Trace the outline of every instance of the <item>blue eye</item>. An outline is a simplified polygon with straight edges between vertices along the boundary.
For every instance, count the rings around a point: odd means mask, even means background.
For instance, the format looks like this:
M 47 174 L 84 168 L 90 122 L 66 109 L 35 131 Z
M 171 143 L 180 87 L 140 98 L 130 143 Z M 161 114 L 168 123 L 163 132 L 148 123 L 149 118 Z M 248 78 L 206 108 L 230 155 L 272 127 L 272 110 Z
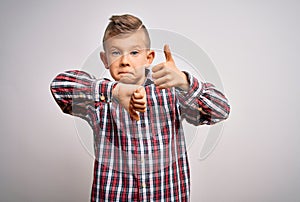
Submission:
M 130 54 L 134 56 L 138 55 L 140 53 L 137 51 L 131 51 L 131 53 Z
M 119 56 L 120 54 L 120 52 L 118 51 L 113 51 L 110 53 L 114 56 Z

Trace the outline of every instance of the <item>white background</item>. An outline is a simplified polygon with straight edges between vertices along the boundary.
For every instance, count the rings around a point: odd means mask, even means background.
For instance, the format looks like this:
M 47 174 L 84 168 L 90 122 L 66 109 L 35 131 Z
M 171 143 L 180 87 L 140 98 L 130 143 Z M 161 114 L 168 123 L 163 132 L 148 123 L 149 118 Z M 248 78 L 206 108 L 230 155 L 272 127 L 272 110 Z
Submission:
M 1 161 L 0 172 L 0 202 L 17 201 L 89 201 L 92 180 L 93 160 L 77 137 L 73 117 L 61 113 L 50 94 L 49 85 L 54 76 L 63 70 L 79 68 L 89 54 L 101 44 L 102 35 L 111 14 L 131 13 L 140 17 L 148 28 L 162 28 L 182 34 L 196 43 L 207 52 L 213 60 L 222 79 L 225 91 L 233 110 L 225 124 L 221 140 L 212 154 L 204 161 L 198 161 L 199 149 L 196 141 L 189 151 L 192 181 L 192 201 L 218 202 L 223 201 L 261 202 L 270 201 L 299 201 L 300 173 L 300 136 L 298 123 L 299 119 L 299 85 L 297 81 L 300 64 L 299 60 L 300 34 L 299 24 L 300 14 L 300 3 L 296 1 L 175 1 L 99 1 L 41 1 L 1 0 L 0 5 L 0 60 L 1 119 L 0 154 Z

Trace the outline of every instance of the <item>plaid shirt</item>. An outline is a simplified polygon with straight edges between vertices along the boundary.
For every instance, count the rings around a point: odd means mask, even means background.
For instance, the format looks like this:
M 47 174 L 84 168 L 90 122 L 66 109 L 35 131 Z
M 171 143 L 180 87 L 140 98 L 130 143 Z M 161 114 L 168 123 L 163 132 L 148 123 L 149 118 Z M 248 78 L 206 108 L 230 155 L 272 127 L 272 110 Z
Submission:
M 147 97 L 147 111 L 140 114 L 140 120 L 136 121 L 130 118 L 129 114 L 118 103 L 112 96 L 112 89 L 117 82 L 106 79 L 97 79 L 93 76 L 85 72 L 77 70 L 72 70 L 59 74 L 51 84 L 51 91 L 56 101 L 64 113 L 80 117 L 86 120 L 93 129 L 95 158 L 93 183 L 90 201 L 189 201 L 190 193 L 190 173 L 184 135 L 181 120 L 185 119 L 193 125 L 210 124 L 216 123 L 227 118 L 230 110 L 227 100 L 224 95 L 215 88 L 212 84 L 199 82 L 196 78 L 186 72 L 190 85 L 189 91 L 185 92 L 175 88 L 161 90 L 157 88 L 148 75 L 144 85 Z

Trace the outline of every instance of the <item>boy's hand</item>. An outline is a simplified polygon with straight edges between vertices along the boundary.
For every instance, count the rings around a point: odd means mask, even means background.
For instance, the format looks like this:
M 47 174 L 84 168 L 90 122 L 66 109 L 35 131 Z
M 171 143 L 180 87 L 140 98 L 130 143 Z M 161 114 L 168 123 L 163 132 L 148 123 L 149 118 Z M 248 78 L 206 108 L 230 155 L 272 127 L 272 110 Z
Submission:
M 141 86 L 135 90 L 131 97 L 130 103 L 129 106 L 129 112 L 132 118 L 134 118 L 137 122 L 139 119 L 139 114 L 136 112 L 145 112 L 146 110 L 146 95 L 145 88 L 142 86 Z
M 146 110 L 146 94 L 145 90 L 143 86 L 127 84 L 118 83 L 116 87 L 113 90 L 113 97 L 117 99 L 122 107 L 124 107 L 129 113 L 132 118 L 137 121 L 139 120 L 139 116 L 138 112 L 145 112 Z
M 161 89 L 173 87 L 178 87 L 186 91 L 188 90 L 189 86 L 189 84 L 186 75 L 176 67 L 175 63 L 173 59 L 168 45 L 164 45 L 164 52 L 166 60 L 166 62 L 161 63 L 157 65 L 152 68 L 152 73 L 153 71 L 152 77 L 154 80 L 154 84 L 161 88 Z

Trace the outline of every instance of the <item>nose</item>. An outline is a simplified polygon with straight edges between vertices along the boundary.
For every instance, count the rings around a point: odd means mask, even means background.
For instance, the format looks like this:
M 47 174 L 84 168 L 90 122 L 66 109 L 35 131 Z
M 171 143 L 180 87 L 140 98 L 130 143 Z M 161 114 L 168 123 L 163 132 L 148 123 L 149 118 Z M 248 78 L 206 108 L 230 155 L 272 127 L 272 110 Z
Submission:
M 120 65 L 121 67 L 125 67 L 130 65 L 129 62 L 130 62 L 129 57 L 129 55 L 127 54 L 123 54 L 120 59 Z

